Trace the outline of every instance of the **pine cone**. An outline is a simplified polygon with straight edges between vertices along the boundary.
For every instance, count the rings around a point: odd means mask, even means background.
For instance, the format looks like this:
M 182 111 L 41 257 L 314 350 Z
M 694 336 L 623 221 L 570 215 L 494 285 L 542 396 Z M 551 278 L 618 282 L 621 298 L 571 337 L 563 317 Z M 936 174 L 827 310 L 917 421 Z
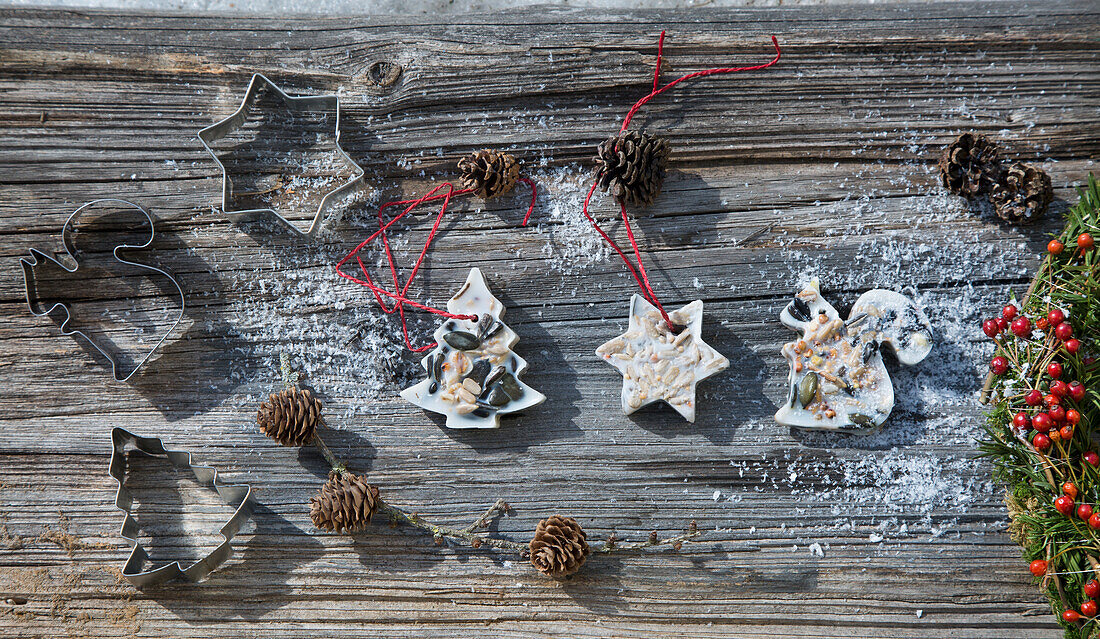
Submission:
M 519 177 L 521 165 L 513 155 L 485 148 L 459 160 L 458 167 L 462 173 L 461 180 L 465 188 L 474 190 L 475 194 L 484 199 L 490 198 L 505 194 L 514 187 Z
M 285 446 L 301 446 L 309 443 L 313 438 L 317 425 L 320 421 L 322 404 L 308 389 L 300 389 L 294 388 L 271 394 L 269 398 L 261 404 L 257 414 L 257 422 L 265 434 Z
M 600 188 L 609 192 L 623 204 L 649 206 L 660 192 L 670 152 L 668 140 L 639 131 L 626 131 L 612 136 L 598 147 L 596 162 L 596 178 Z
M 1006 221 L 1014 223 L 1031 223 L 1042 215 L 1054 197 L 1050 178 L 1043 170 L 1023 163 L 1015 162 L 1003 174 L 1001 180 L 993 186 L 989 198 L 998 216 Z
M 310 499 L 310 514 L 313 524 L 318 528 L 339 533 L 346 532 L 353 532 L 363 529 L 370 521 L 378 503 L 378 489 L 370 485 L 361 477 L 348 472 L 340 473 L 333 471 L 319 493 Z
M 939 162 L 939 169 L 944 186 L 953 194 L 969 198 L 989 193 L 1001 175 L 1000 149 L 997 144 L 980 135 L 965 132 L 946 148 Z
M 530 559 L 533 566 L 550 577 L 561 578 L 577 572 L 584 563 L 590 551 L 586 538 L 586 534 L 573 518 L 554 515 L 540 522 L 537 527 L 533 538 L 529 544 Z

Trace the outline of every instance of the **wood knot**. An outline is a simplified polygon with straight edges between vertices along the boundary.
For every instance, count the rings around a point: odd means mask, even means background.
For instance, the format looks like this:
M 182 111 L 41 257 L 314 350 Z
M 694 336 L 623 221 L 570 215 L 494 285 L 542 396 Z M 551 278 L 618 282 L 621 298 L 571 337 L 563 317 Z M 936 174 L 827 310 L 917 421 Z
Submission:
M 379 88 L 388 88 L 394 85 L 398 81 L 403 71 L 403 66 L 395 62 L 385 61 L 376 61 L 368 67 L 365 74 L 368 82 L 373 85 Z

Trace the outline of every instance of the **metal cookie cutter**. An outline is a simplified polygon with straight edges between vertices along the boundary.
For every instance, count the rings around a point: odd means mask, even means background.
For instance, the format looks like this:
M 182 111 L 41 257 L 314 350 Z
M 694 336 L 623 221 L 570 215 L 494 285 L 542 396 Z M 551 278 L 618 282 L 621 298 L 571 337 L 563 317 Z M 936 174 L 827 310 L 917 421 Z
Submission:
M 178 577 L 194 582 L 201 580 L 231 556 L 231 541 L 251 515 L 254 507 L 249 484 L 231 485 L 221 483 L 216 470 L 212 467 L 194 464 L 190 452 L 165 450 L 161 439 L 138 436 L 122 428 L 117 427 L 112 430 L 113 450 L 108 473 L 119 483 L 114 505 L 126 514 L 120 533 L 132 546 L 132 551 L 122 569 L 122 575 L 137 587 L 153 585 Z M 176 468 L 190 468 L 199 483 L 213 487 L 225 502 L 231 505 L 239 503 L 234 513 L 219 531 L 224 541 L 207 555 L 184 569 L 178 561 L 150 570 L 142 570 L 149 558 L 147 552 L 138 540 L 139 524 L 131 515 L 132 495 L 124 486 L 126 458 L 124 454 L 127 444 L 133 445 L 136 450 L 151 456 L 165 456 Z
M 340 134 L 341 110 L 339 98 L 336 94 L 313 96 L 290 96 L 262 74 L 257 73 L 252 76 L 241 106 L 229 117 L 199 131 L 197 136 L 218 165 L 223 175 L 222 206 L 224 215 L 234 218 L 244 218 L 270 214 L 299 234 L 308 237 L 313 237 L 319 231 L 324 215 L 340 198 L 363 187 L 364 170 L 344 150 L 340 144 Z M 286 218 L 270 208 L 231 210 L 231 202 L 233 198 L 233 184 L 231 176 L 211 145 L 243 126 L 247 118 L 249 106 L 259 92 L 265 88 L 275 93 L 289 110 L 299 112 L 336 112 L 335 136 L 335 149 L 339 156 L 352 167 L 354 175 L 349 181 L 324 195 L 309 227 L 304 233 Z
M 65 318 L 60 327 L 63 335 L 76 335 L 82 338 L 110 362 L 114 380 L 127 381 L 144 365 L 178 325 L 182 319 L 185 308 L 185 298 L 183 290 L 177 279 L 165 270 L 145 264 L 125 259 L 119 255 L 119 251 L 146 249 L 152 244 L 154 237 L 154 217 L 146 209 L 129 201 L 112 198 L 105 198 L 90 201 L 77 208 L 66 221 L 62 230 L 62 239 L 66 254 L 77 265 L 70 269 L 59 261 L 36 249 L 30 249 L 30 258 L 20 258 L 23 270 L 25 292 L 29 311 L 34 315 L 40 317 L 49 315 L 59 308 L 65 312 Z M 79 268 L 74 247 L 70 242 L 69 235 L 77 219 L 85 209 L 102 203 L 110 203 L 138 210 L 149 221 L 149 240 L 140 245 L 120 244 L 113 249 L 113 257 L 120 263 L 145 269 L 164 275 L 179 292 L 180 314 L 153 347 L 134 367 L 127 375 L 120 375 L 121 361 L 84 331 L 68 328 L 71 317 L 69 305 L 59 302 L 42 311 L 35 303 L 32 292 L 35 268 L 48 261 L 70 273 L 75 273 Z

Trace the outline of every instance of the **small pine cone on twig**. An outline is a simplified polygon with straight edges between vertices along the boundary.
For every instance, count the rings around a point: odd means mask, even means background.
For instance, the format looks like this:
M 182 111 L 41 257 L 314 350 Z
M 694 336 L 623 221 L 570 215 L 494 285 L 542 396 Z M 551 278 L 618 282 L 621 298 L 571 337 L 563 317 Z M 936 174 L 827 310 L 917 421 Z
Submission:
M 608 191 L 623 204 L 649 206 L 660 192 L 663 182 L 670 151 L 670 144 L 663 138 L 632 130 L 615 134 L 599 145 L 596 159 L 596 181 L 603 190 Z
M 944 186 L 953 194 L 969 198 L 988 194 L 1000 177 L 1001 170 L 1000 149 L 998 145 L 984 136 L 970 133 L 963 133 L 946 148 L 939 162 L 940 175 Z
M 1017 161 L 1005 170 L 1000 181 L 992 187 L 989 198 L 998 216 L 1006 221 L 1014 223 L 1030 223 L 1042 216 L 1053 199 L 1053 192 L 1050 177 L 1043 170 Z
M 475 194 L 483 199 L 487 199 L 505 194 L 512 190 L 519 178 L 521 164 L 513 155 L 489 149 L 483 149 L 459 160 L 458 167 L 461 172 L 461 180 L 464 188 L 473 189 Z
M 273 394 L 259 406 L 257 417 L 257 422 L 265 434 L 285 446 L 299 446 L 306 445 L 313 439 L 316 427 L 320 420 L 322 404 L 308 389 L 291 388 Z
M 310 515 L 313 523 L 317 528 L 339 533 L 346 532 L 354 532 L 362 529 L 370 522 L 373 514 L 378 505 L 379 493 L 377 488 L 368 484 L 362 477 L 346 472 L 340 473 L 333 471 L 319 493 L 310 499 Z
M 585 533 L 573 518 L 554 515 L 540 522 L 529 545 L 530 560 L 533 566 L 541 572 L 551 577 L 560 578 L 576 573 L 586 560 L 590 552 Z

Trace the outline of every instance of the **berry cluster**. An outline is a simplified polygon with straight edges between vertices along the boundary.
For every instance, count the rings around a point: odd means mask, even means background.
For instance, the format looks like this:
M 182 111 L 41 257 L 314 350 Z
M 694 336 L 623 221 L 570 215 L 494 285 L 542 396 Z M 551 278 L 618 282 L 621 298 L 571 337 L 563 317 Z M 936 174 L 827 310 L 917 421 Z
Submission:
M 1095 579 L 1091 579 L 1083 585 L 1083 592 L 1088 599 L 1083 602 L 1079 608 L 1080 612 L 1069 608 L 1062 613 L 1062 619 L 1068 623 L 1074 623 L 1078 621 L 1083 617 L 1094 618 L 1098 612 L 1098 605 L 1096 599 L 1100 594 L 1100 582 Z M 1032 563 L 1032 572 L 1035 572 L 1035 562 Z M 1037 562 L 1045 564 L 1042 560 L 1037 560 Z
M 983 454 L 993 461 L 995 476 L 1007 485 L 1006 501 L 1010 518 L 1009 533 L 1023 548 L 1024 555 L 1070 639 L 1098 638 L 1100 631 L 1100 421 L 1100 348 L 1095 336 L 1100 325 L 1100 256 L 1094 238 L 1100 231 L 1100 182 L 1090 175 L 1087 189 L 1080 192 L 1080 201 L 1067 212 L 1065 230 L 1046 245 L 1046 255 L 1022 302 L 1006 305 L 997 317 L 981 322 L 983 333 L 997 343 L 981 401 L 995 400 L 983 428 L 988 437 L 979 443 Z
M 1041 339 L 1048 342 L 1052 356 L 1036 385 L 1045 384 L 1046 393 L 1035 387 L 1022 394 L 1023 406 L 1017 406 L 1012 424 L 1019 435 L 1034 430 L 1031 442 L 1036 449 L 1043 451 L 1059 440 L 1069 441 L 1073 437 L 1074 427 L 1081 422 L 1081 415 L 1076 406 L 1085 399 L 1087 389 L 1078 381 L 1066 382 L 1060 379 L 1063 375 L 1063 364 L 1053 358 L 1063 354 L 1076 355 L 1081 347 L 1080 341 L 1073 337 L 1073 327 L 1067 320 L 1064 310 L 1053 308 L 1033 323 L 1012 304 L 1004 306 L 1000 317 L 985 320 L 982 325 L 984 334 L 998 341 L 999 351 L 1009 353 L 1019 350 L 1008 343 L 1014 339 L 1031 342 L 1038 330 Z M 1011 366 L 1008 357 L 999 354 L 990 361 L 990 371 L 999 376 L 1007 374 Z M 1073 405 L 1066 407 L 1067 400 L 1072 400 Z

